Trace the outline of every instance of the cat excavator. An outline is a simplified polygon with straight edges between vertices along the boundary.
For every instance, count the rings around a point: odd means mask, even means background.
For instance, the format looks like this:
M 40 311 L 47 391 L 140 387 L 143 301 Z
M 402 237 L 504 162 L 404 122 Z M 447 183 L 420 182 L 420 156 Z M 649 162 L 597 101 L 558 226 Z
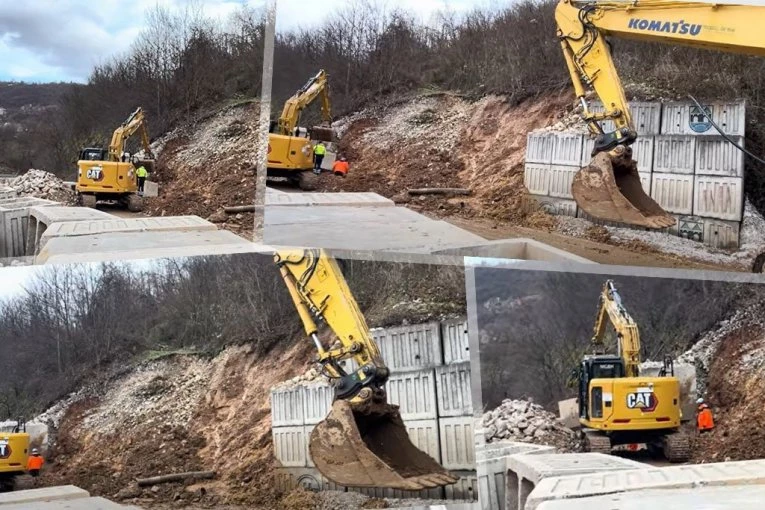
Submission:
M 309 451 L 316 468 L 329 480 L 346 487 L 375 487 L 405 490 L 418 490 L 454 484 L 458 479 L 411 442 L 397 406 L 388 403 L 385 388 L 390 373 L 374 340 L 336 260 L 321 249 L 297 249 L 293 250 L 277 250 L 274 257 L 307 334 L 317 350 L 316 359 L 324 376 L 330 379 L 334 388 L 334 400 L 329 415 L 313 429 L 309 442 Z M 326 323 L 337 338 L 325 347 L 318 335 L 317 321 Z M 354 360 L 355 368 L 347 370 L 340 364 L 344 360 Z
M 279 119 L 271 124 L 269 132 L 267 167 L 267 177 L 285 177 L 294 182 L 303 190 L 314 190 L 317 184 L 317 176 L 312 173 L 313 165 L 313 146 L 310 140 L 334 141 L 334 133 L 330 126 L 332 121 L 329 91 L 328 74 L 321 70 L 286 101 Z M 308 131 L 307 136 L 300 136 L 301 129 L 299 123 L 302 111 L 320 97 L 323 123 L 327 126 L 314 126 Z
M 765 56 L 765 39 L 762 35 L 762 21 L 765 17 L 765 7 L 734 5 L 725 1 L 703 0 L 692 2 L 672 0 L 561 0 L 556 7 L 557 33 L 578 100 L 582 109 L 582 117 L 595 139 L 591 163 L 577 173 L 572 184 L 572 195 L 580 208 L 595 218 L 655 229 L 671 227 L 676 220 L 643 191 L 630 146 L 638 137 L 619 76 L 613 61 L 607 37 L 659 42 L 745 54 Z M 590 111 L 586 98 L 586 87 L 592 88 L 604 106 L 602 112 Z M 603 132 L 602 120 L 612 120 L 616 126 L 614 132 Z
M 640 338 L 638 326 L 625 308 L 613 281 L 607 280 L 599 297 L 598 311 L 591 343 L 594 353 L 584 357 L 578 369 L 578 397 L 579 417 L 586 451 L 610 454 L 613 447 L 646 445 L 650 453 L 657 454 L 661 453 L 671 462 L 686 462 L 690 456 L 690 438 L 681 429 L 680 381 L 674 375 L 672 359 L 666 358 L 658 377 L 645 377 L 640 375 Z M 605 339 L 609 324 L 613 326 L 617 341 L 617 355 L 607 354 Z
M 99 200 L 114 201 L 126 207 L 133 212 L 140 212 L 143 208 L 143 199 L 138 194 L 136 171 L 142 164 L 151 172 L 154 160 L 151 149 L 143 110 L 139 107 L 114 131 L 108 148 L 85 148 L 81 150 L 77 164 L 78 168 L 77 179 L 75 189 L 82 206 L 95 208 Z M 137 160 L 132 161 L 126 157 L 125 149 L 129 137 L 140 130 L 144 158 Z
M 26 423 L 19 419 L 8 429 L 0 431 L 0 492 L 28 489 L 33 487 L 33 478 L 27 474 L 27 465 L 30 447 L 30 436 L 26 431 Z

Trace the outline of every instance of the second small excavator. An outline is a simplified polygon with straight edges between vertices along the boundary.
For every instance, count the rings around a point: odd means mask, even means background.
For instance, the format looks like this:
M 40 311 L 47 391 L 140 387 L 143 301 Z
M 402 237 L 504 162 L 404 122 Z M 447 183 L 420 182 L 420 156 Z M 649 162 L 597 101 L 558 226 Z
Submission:
M 572 195 L 581 209 L 596 218 L 656 229 L 666 228 L 675 224 L 675 219 L 643 191 L 630 146 L 638 137 L 621 82 L 612 58 L 607 36 L 643 41 L 651 41 L 753 55 L 765 55 L 765 39 L 762 35 L 762 21 L 765 17 L 765 6 L 735 5 L 710 1 L 642 0 L 559 0 L 555 14 L 559 39 L 577 97 L 583 109 L 582 116 L 592 134 L 596 136 L 590 164 L 578 172 L 572 184 Z M 586 86 L 592 88 L 603 104 L 603 112 L 590 111 L 586 99 Z M 612 119 L 616 128 L 613 132 L 604 132 L 600 121 Z
M 268 177 L 281 177 L 297 183 L 300 188 L 307 191 L 315 189 L 317 184 L 317 177 L 313 172 L 313 147 L 311 140 L 334 141 L 334 133 L 330 126 L 332 119 L 330 109 L 328 74 L 322 69 L 286 101 L 279 119 L 271 124 L 268 144 L 267 173 Z M 321 106 L 322 118 L 325 125 L 312 127 L 308 132 L 308 137 L 299 135 L 300 128 L 298 124 L 303 110 L 318 98 L 321 98 Z
M 587 451 L 610 454 L 614 446 L 645 444 L 652 453 L 661 453 L 671 462 L 686 462 L 690 455 L 690 437 L 681 430 L 680 382 L 673 374 L 673 365 L 671 359 L 665 359 L 663 368 L 657 377 L 644 377 L 639 374 L 640 356 L 640 340 L 638 326 L 625 308 L 613 282 L 609 279 L 604 285 L 599 300 L 598 312 L 591 344 L 596 353 L 584 357 L 578 370 L 578 400 L 580 421 Z M 617 339 L 617 355 L 605 354 L 605 337 L 609 323 L 614 327 Z
M 308 446 L 311 458 L 322 475 L 341 486 L 354 487 L 375 487 L 405 490 L 419 490 L 452 484 L 459 480 L 411 442 L 397 406 L 388 404 L 385 388 L 389 373 L 363 316 L 342 274 L 338 262 L 321 249 L 278 250 L 274 257 L 308 336 L 315 345 L 317 352 L 316 360 L 322 368 L 322 374 L 333 382 L 335 395 L 330 414 L 313 429 Z M 336 336 L 336 340 L 326 347 L 319 338 L 317 320 L 325 322 Z M 342 360 L 354 360 L 356 367 L 346 371 L 341 364 Z

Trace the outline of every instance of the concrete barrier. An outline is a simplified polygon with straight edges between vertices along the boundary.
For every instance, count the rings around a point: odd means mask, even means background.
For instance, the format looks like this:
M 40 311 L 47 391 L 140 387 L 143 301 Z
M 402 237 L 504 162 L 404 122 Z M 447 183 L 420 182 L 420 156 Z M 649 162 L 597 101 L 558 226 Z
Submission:
M 39 253 L 41 237 L 52 224 L 61 222 L 106 219 L 116 219 L 116 217 L 105 212 L 90 208 L 80 207 L 54 206 L 41 207 L 36 206 L 29 209 L 29 214 L 25 254 L 28 256 L 33 256 Z
M 494 442 L 476 446 L 476 461 L 478 481 L 478 493 L 482 510 L 506 510 L 507 477 L 507 456 L 521 454 L 531 454 L 554 453 L 554 447 L 509 441 Z
M 585 474 L 545 479 L 537 485 L 527 501 L 526 510 L 536 510 L 543 502 L 564 499 L 582 498 L 626 492 L 640 494 L 644 491 L 652 489 L 689 489 L 702 486 L 713 487 L 765 484 L 765 460 L 758 460 L 675 466 L 659 468 L 647 466 L 643 469 L 633 469 Z
M 696 510 L 704 509 L 709 510 L 735 509 L 740 510 L 762 510 L 765 494 L 765 484 L 754 486 L 716 487 L 698 487 L 691 489 L 680 489 L 670 490 L 658 489 L 568 500 L 551 501 L 543 503 L 538 506 L 538 510 L 641 510 L 652 508 L 668 508 Z
M 578 398 L 572 398 L 558 402 L 559 412 L 559 418 L 566 427 L 573 428 L 580 428 Z
M 394 207 L 395 205 L 393 201 L 375 193 L 368 192 L 350 193 L 343 192 L 333 193 L 323 193 L 319 192 L 309 193 L 287 193 L 267 187 L 265 207 L 280 206 L 289 206 L 293 207 L 302 206 L 354 206 L 359 207 L 363 206 L 378 207 Z
M 159 187 L 158 183 L 151 181 L 144 181 L 144 189 L 143 196 L 144 198 L 157 197 L 159 194 Z
M 0 506 L 37 503 L 47 501 L 70 501 L 76 499 L 89 498 L 90 494 L 87 491 L 72 485 L 49 487 L 11 492 L 4 493 L 0 493 Z

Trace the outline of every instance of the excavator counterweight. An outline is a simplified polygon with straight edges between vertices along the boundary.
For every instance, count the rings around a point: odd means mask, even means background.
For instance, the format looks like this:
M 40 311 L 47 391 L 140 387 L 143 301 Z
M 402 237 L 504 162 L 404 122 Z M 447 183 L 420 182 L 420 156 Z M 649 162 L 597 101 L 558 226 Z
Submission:
M 275 259 L 307 335 L 315 345 L 322 371 L 332 382 L 335 396 L 330 413 L 312 431 L 309 443 L 309 453 L 318 470 L 331 481 L 346 487 L 377 487 L 404 490 L 421 490 L 455 483 L 458 479 L 412 443 L 397 406 L 388 403 L 385 388 L 389 373 L 364 318 L 344 278 L 337 262 L 321 249 L 277 251 Z M 337 337 L 332 346 L 326 347 L 317 336 L 318 328 L 315 319 L 325 322 Z M 347 372 L 339 361 L 354 360 L 357 368 Z

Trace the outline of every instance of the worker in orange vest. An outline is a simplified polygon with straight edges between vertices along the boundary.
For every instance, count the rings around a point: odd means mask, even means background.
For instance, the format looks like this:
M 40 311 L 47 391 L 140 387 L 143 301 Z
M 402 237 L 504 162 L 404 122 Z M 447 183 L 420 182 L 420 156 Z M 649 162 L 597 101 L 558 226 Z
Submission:
M 697 401 L 698 408 L 697 423 L 697 428 L 700 433 L 708 431 L 714 429 L 714 421 L 712 411 L 702 398 L 699 398 Z
M 27 470 L 31 476 L 35 477 L 39 476 L 42 467 L 44 463 L 44 459 L 39 454 L 38 450 L 36 448 L 32 450 L 31 455 L 28 459 Z
M 345 157 L 340 157 L 333 165 L 332 170 L 333 174 L 344 177 L 346 176 L 349 170 L 349 164 Z

